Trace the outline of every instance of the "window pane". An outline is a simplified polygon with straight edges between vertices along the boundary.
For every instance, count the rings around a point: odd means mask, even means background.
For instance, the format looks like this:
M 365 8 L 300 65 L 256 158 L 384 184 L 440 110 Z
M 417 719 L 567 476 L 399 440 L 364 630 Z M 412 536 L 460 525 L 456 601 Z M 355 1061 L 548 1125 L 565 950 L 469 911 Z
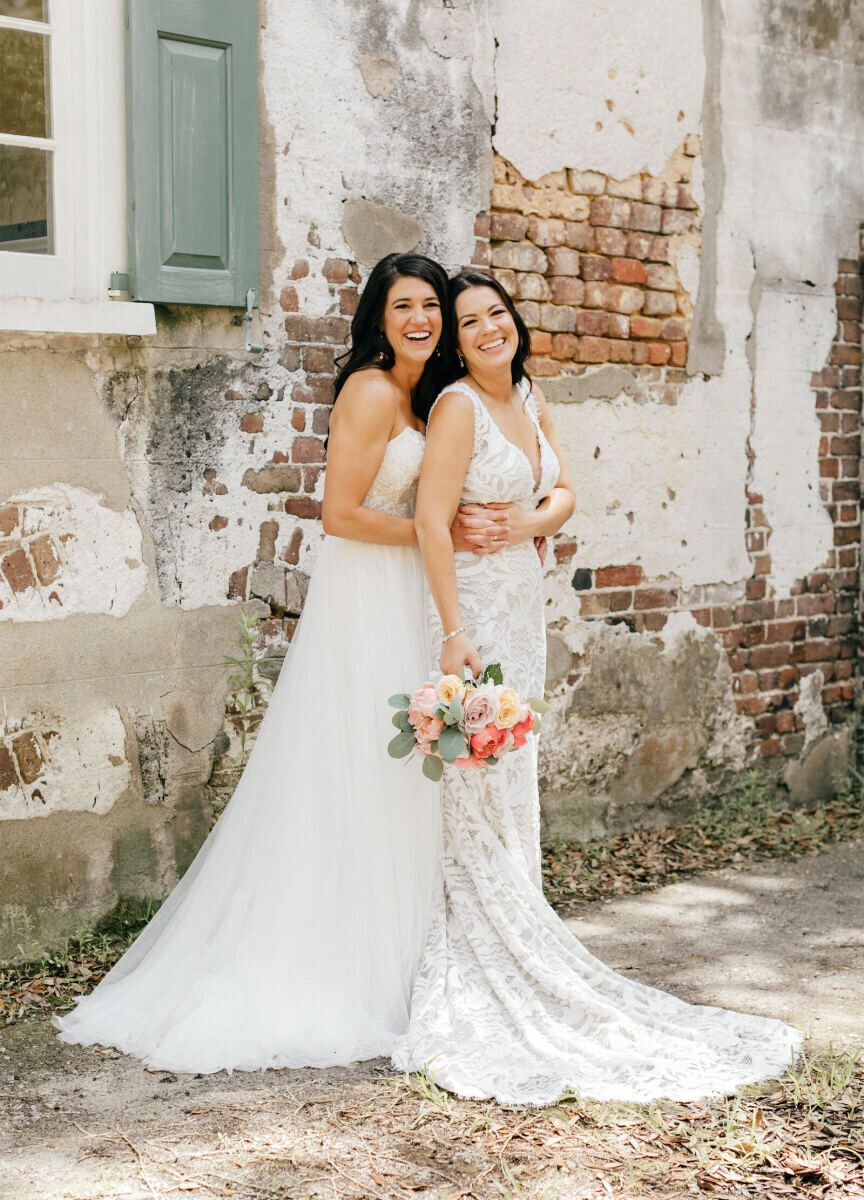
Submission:
M 35 21 L 49 21 L 48 0 L 0 0 L 0 16 L 4 16 Z
M 21 253 L 53 254 L 53 221 L 52 152 L 26 147 L 0 145 L 0 251 L 13 251 Z
M 0 27 L 0 132 L 33 137 L 51 137 L 50 107 L 49 103 L 48 38 L 39 34 Z

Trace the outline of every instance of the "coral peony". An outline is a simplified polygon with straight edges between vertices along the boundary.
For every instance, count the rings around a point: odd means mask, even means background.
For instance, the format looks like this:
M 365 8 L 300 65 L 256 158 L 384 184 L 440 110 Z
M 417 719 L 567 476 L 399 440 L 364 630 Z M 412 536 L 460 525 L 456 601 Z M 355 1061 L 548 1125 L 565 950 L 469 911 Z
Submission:
M 474 754 L 481 758 L 487 758 L 503 745 L 507 737 L 507 731 L 497 728 L 493 723 L 471 736 L 471 747 Z

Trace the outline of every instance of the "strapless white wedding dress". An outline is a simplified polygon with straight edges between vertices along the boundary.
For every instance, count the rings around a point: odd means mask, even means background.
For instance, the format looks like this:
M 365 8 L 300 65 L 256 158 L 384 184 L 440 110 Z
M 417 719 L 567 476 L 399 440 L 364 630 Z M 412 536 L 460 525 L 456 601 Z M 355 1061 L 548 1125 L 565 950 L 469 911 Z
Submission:
M 387 696 L 421 684 L 428 672 L 429 652 L 422 567 L 416 548 L 374 545 L 327 537 L 320 552 L 303 614 L 247 768 L 230 803 L 185 876 L 136 942 L 95 990 L 57 1023 L 64 1042 L 112 1046 L 138 1056 L 151 1066 L 186 1072 L 344 1064 L 390 1053 L 408 1023 L 411 990 L 426 935 L 440 859 L 440 789 L 422 776 L 417 764 L 389 759 L 386 748 L 394 732 Z M 412 515 L 425 439 L 408 428 L 390 442 L 365 505 L 401 516 Z
M 493 1098 L 508 1104 L 552 1104 L 568 1091 L 599 1100 L 648 1101 L 664 1097 L 685 1101 L 723 1093 L 784 1071 L 796 1057 L 801 1035 L 778 1021 L 688 1003 L 614 973 L 582 946 L 546 903 L 541 889 L 536 740 L 530 737 L 528 746 L 508 754 L 492 772 L 446 766 L 443 781 L 444 880 L 412 1003 L 410 1024 L 393 1057 L 399 1069 L 425 1070 L 438 1084 L 466 1098 Z M 505 682 L 524 696 L 542 695 L 546 667 L 542 571 L 531 541 L 486 556 L 456 555 L 462 619 L 484 662 L 501 662 Z M 478 396 L 464 383 L 447 388 L 468 394 L 474 409 L 474 446 L 462 494 L 467 502 L 509 501 L 531 509 L 553 489 L 558 475 L 558 460 L 542 433 L 530 388 L 523 387 L 523 401 L 535 425 L 540 451 L 540 481 L 536 484 L 527 456 L 504 437 Z M 437 658 L 442 630 L 433 611 L 433 645 Z

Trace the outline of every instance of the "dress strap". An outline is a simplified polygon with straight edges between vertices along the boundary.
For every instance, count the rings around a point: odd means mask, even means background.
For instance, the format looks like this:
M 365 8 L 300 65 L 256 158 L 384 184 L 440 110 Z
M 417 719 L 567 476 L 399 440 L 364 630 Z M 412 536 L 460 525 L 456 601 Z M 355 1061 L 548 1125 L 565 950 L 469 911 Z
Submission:
M 427 419 L 427 424 L 435 407 L 443 396 L 454 392 L 471 397 L 474 412 L 475 426 L 478 420 L 478 413 L 481 418 L 487 411 L 480 398 L 471 386 L 463 382 L 454 382 L 443 389 L 431 406 Z
M 523 407 L 528 413 L 539 429 L 539 413 L 535 396 L 533 390 L 533 385 L 530 379 L 527 375 L 523 375 L 517 386 L 523 402 Z

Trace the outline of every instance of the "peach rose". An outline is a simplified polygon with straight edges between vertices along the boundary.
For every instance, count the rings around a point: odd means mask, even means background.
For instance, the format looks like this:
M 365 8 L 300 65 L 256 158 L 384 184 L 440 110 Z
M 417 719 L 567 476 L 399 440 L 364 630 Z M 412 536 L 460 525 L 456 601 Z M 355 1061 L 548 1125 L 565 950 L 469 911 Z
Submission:
M 494 721 L 498 710 L 498 706 L 494 691 L 487 686 L 467 690 L 463 703 L 463 719 L 465 730 L 469 735 L 483 729 Z
M 413 713 L 409 708 L 409 721 L 413 727 L 418 744 L 427 745 L 436 739 L 440 735 L 445 723 L 439 718 L 418 712 Z
M 465 690 L 464 682 L 456 675 L 445 675 L 439 680 L 437 686 L 437 694 L 441 702 L 448 705 L 457 697 L 461 697 Z
M 418 712 L 428 717 L 432 717 L 440 703 L 437 691 L 434 685 L 430 683 L 425 683 L 413 693 L 410 699 L 409 710 L 409 720 L 414 724 L 412 712 Z
M 507 731 L 497 728 L 494 724 L 490 724 L 482 730 L 472 735 L 471 740 L 471 749 L 478 758 L 488 758 L 506 741 Z
M 512 689 L 506 688 L 501 690 L 498 696 L 498 714 L 494 724 L 500 729 L 510 729 L 519 721 L 522 715 L 522 705 L 516 693 Z

